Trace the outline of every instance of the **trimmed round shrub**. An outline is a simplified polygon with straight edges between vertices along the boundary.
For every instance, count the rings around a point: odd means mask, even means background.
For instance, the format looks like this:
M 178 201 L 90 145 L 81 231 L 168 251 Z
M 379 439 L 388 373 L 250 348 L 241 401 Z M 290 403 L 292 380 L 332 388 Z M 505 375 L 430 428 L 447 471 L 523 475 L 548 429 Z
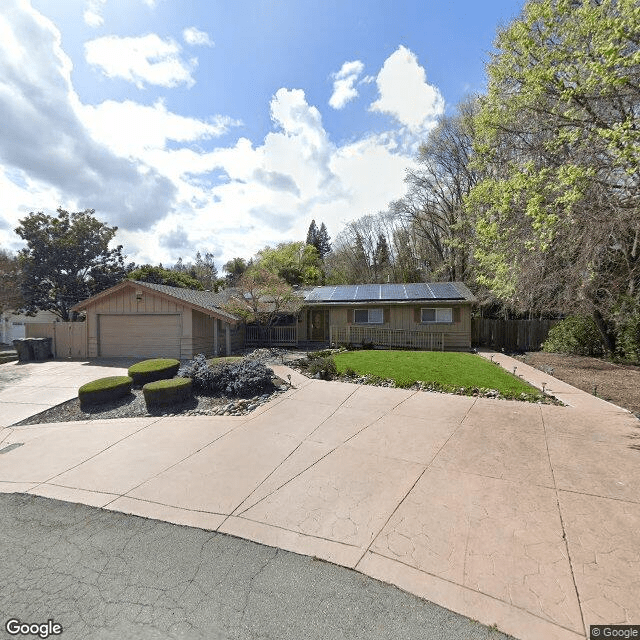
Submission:
M 148 410 L 149 409 L 170 405 L 181 404 L 192 397 L 192 380 L 189 378 L 173 378 L 160 380 L 148 383 L 143 386 L 143 393 Z
M 128 376 L 113 376 L 95 380 L 80 387 L 78 391 L 81 407 L 83 409 L 108 402 L 113 401 L 130 394 L 133 382 L 132 378 Z
M 180 368 L 180 362 L 175 359 L 151 359 L 139 362 L 131 366 L 128 370 L 128 374 L 133 380 L 133 385 L 136 387 L 144 386 L 145 384 L 159 380 L 170 379 L 174 377 Z
M 570 316 L 557 324 L 549 330 L 548 338 L 543 344 L 543 351 L 550 352 L 590 356 L 601 356 L 604 351 L 602 340 L 594 320 L 587 316 Z

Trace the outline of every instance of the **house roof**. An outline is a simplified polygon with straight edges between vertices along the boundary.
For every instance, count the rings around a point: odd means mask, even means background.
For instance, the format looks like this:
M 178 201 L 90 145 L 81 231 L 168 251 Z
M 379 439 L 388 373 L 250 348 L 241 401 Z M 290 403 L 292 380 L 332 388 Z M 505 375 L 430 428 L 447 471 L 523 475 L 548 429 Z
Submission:
M 437 283 L 378 284 L 341 285 L 316 287 L 304 293 L 305 304 L 330 304 L 386 301 L 384 302 L 405 303 L 420 301 L 449 301 L 472 302 L 477 299 L 462 282 L 439 282 Z
M 155 291 L 163 296 L 172 298 L 187 304 L 195 309 L 215 316 L 234 324 L 238 321 L 237 317 L 221 309 L 228 300 L 230 295 L 226 292 L 216 293 L 208 291 L 202 291 L 132 280 L 124 280 L 124 281 L 92 297 L 80 302 L 73 307 L 74 311 L 83 310 L 100 299 L 126 287 L 135 287 Z

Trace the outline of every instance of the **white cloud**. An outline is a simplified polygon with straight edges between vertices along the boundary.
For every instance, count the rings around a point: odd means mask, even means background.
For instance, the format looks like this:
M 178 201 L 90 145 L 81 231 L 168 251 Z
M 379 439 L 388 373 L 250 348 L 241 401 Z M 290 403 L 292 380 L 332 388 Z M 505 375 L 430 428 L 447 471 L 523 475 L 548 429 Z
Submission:
M 85 43 L 85 56 L 89 64 L 99 67 L 106 76 L 112 78 L 121 78 L 133 83 L 141 89 L 147 84 L 169 87 L 173 87 L 183 84 L 189 87 L 196 83 L 191 74 L 197 65 L 197 59 L 183 60 L 180 55 L 181 46 L 172 39 L 162 39 L 156 33 L 139 37 L 129 37 L 107 36 L 95 39 Z
M 183 38 L 186 43 L 190 45 L 199 45 L 213 47 L 214 43 L 206 32 L 199 30 L 194 27 L 190 27 L 183 30 Z
M 168 140 L 179 142 L 189 142 L 221 136 L 234 126 L 238 126 L 240 122 L 226 116 L 217 115 L 205 120 L 190 118 L 168 111 L 163 101 L 159 100 L 152 106 L 143 105 L 129 100 L 122 102 L 108 100 L 94 106 L 82 105 L 82 118 L 94 139 L 109 147 L 118 155 L 142 158 L 142 151 L 150 149 L 164 149 Z
M 104 19 L 102 13 L 107 0 L 86 0 L 85 6 L 85 10 L 83 14 L 83 19 L 88 26 L 95 28 L 104 25 Z M 151 8 L 154 8 L 156 4 L 156 0 L 142 0 L 142 2 Z
M 358 92 L 354 86 L 358 78 L 364 69 L 364 64 L 360 61 L 357 60 L 349 62 L 345 62 L 337 73 L 331 74 L 334 79 L 332 96 L 329 101 L 329 105 L 335 109 L 341 109 L 350 101 L 358 96 Z
M 52 23 L 26 3 L 16 0 L 3 0 L 11 7 L 0 15 L 0 109 L 3 127 L 0 136 L 0 158 L 4 169 L 24 174 L 40 193 L 50 193 L 49 186 L 59 193 L 58 201 L 43 202 L 36 207 L 40 209 L 70 206 L 69 202 L 81 208 L 94 208 L 109 216 L 112 224 L 125 224 L 133 228 L 147 226 L 154 216 L 163 216 L 171 206 L 175 191 L 174 185 L 155 170 L 140 163 L 133 163 L 117 155 L 91 137 L 78 114 L 80 102 L 71 84 L 71 62 L 62 49 L 60 33 Z M 32 203 L 29 190 L 25 189 L 25 200 Z
M 240 137 L 233 143 L 215 145 L 211 142 L 240 123 L 224 115 L 196 118 L 171 112 L 161 100 L 147 106 L 131 100 L 108 100 L 96 105 L 83 105 L 71 84 L 72 63 L 61 47 L 59 30 L 39 13 L 17 0 L 12 1 L 13 9 L 0 15 L 0 112 L 4 116 L 0 134 L 0 241 L 15 249 L 20 242 L 12 230 L 29 210 L 53 212 L 58 205 L 70 210 L 94 208 L 99 218 L 120 227 L 116 238 L 131 260 L 172 265 L 179 255 L 189 259 L 198 250 L 213 250 L 219 267 L 233 256 L 249 257 L 267 244 L 304 238 L 311 218 L 324 223 L 335 238 L 344 222 L 382 209 L 404 193 L 404 169 L 412 163 L 411 143 L 420 138 L 406 126 L 344 144 L 336 144 L 325 129 L 320 111 L 308 102 L 303 90 L 282 88 L 275 92 L 268 106 L 273 126 L 261 141 Z M 353 61 L 343 75 L 363 73 Z
M 402 124 L 415 132 L 427 130 L 434 126 L 437 118 L 444 112 L 444 100 L 437 87 L 427 84 L 425 69 L 420 66 L 414 53 L 402 45 L 397 50 L 387 58 L 376 79 L 380 97 L 370 106 L 371 110 L 390 114 Z

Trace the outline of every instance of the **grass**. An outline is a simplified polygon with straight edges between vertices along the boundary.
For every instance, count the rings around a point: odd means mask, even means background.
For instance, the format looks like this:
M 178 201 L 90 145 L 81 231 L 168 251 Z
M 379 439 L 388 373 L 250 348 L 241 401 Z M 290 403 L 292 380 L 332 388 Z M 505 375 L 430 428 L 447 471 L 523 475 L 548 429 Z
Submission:
M 506 396 L 516 396 L 520 394 L 539 394 L 538 390 L 496 365 L 475 354 L 454 352 L 441 352 L 364 350 L 339 353 L 334 356 L 339 374 L 344 373 L 349 368 L 361 375 L 370 375 L 385 379 L 393 379 L 397 387 L 409 387 L 418 381 L 431 383 L 435 383 L 445 389 L 461 388 L 459 387 L 494 389 Z

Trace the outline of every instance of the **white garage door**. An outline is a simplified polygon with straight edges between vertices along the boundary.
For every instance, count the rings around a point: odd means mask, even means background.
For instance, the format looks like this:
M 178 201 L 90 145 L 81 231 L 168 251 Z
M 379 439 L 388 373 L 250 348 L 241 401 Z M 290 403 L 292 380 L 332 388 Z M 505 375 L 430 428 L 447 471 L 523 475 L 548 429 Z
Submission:
M 181 328 L 180 315 L 108 315 L 100 314 L 99 319 L 99 355 L 105 357 L 161 357 L 180 358 L 180 342 Z

